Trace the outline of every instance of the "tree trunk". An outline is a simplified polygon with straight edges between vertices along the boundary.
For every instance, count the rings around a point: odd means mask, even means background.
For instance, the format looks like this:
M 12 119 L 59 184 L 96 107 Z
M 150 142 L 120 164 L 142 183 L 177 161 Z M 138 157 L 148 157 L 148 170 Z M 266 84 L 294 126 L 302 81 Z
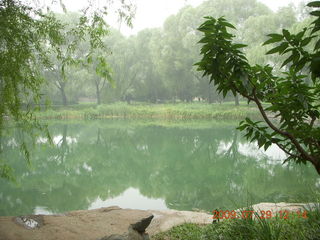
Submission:
M 240 95 L 236 94 L 235 99 L 235 106 L 239 106 L 239 96 Z
M 213 101 L 212 96 L 212 88 L 210 82 L 207 89 L 208 89 L 208 102 L 210 105 Z
M 67 106 L 68 102 L 67 104 L 67 96 L 66 96 L 64 87 L 61 87 L 60 90 L 61 93 L 63 106 Z
M 154 89 L 154 92 L 155 90 L 154 95 L 155 101 L 153 102 L 157 103 L 158 101 L 158 88 L 156 87 Z M 154 85 L 156 86 L 156 84 Z
M 316 161 L 318 162 L 316 164 L 312 162 L 312 163 L 316 170 L 319 175 L 320 175 L 320 161 Z
M 101 103 L 100 91 L 98 83 L 94 84 L 96 85 L 96 93 L 97 101 L 97 105 L 100 105 Z

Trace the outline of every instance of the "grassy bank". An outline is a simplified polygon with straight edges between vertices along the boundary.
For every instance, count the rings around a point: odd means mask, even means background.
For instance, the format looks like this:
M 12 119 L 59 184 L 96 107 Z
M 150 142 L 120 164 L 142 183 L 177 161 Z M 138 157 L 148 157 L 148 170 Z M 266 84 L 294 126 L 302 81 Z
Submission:
M 308 212 L 308 218 L 302 218 L 297 215 L 290 215 L 290 218 L 286 219 L 273 218 L 268 220 L 262 219 L 257 220 L 247 219 L 236 219 L 226 220 L 219 223 L 215 223 L 205 226 L 201 226 L 193 224 L 186 224 L 173 228 L 167 232 L 159 234 L 150 239 L 155 240 L 209 240 L 232 240 L 236 239 L 243 240 L 289 240 L 320 239 L 320 212 L 318 211 Z
M 101 105 L 97 106 L 93 105 L 81 105 L 71 106 L 64 109 L 54 109 L 52 108 L 45 111 L 37 112 L 36 117 L 40 119 L 103 119 L 107 118 L 138 119 L 146 119 L 150 118 L 155 119 L 242 119 L 248 116 L 251 117 L 258 117 L 259 113 L 255 107 L 249 106 L 244 103 L 238 107 L 231 103 L 217 104 L 192 103 L 188 104 L 138 104 L 114 103 L 116 104 Z

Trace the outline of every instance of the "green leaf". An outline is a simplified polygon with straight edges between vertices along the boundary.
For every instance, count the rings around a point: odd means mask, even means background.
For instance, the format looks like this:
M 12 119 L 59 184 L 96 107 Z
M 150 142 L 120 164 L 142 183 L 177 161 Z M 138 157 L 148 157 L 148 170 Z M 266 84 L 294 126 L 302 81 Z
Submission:
M 243 124 L 238 127 L 237 128 L 238 130 L 243 131 L 245 128 L 246 130 L 247 125 L 245 124 Z
M 320 76 L 320 57 L 314 57 L 312 58 L 311 67 L 311 71 L 313 75 L 313 78 L 318 77 Z
M 271 34 L 266 35 L 272 38 L 277 38 L 282 40 L 283 39 L 283 35 L 275 33 L 271 33 Z
M 284 35 L 278 34 L 270 34 L 267 36 L 272 37 L 270 39 L 263 43 L 263 45 L 265 45 L 273 43 L 282 41 L 284 37 L 282 36 Z
M 302 41 L 300 44 L 301 47 L 303 47 L 309 44 L 314 37 L 312 36 L 310 37 L 308 37 L 303 40 Z
M 236 29 L 233 25 L 228 22 L 224 21 L 221 21 L 220 24 L 227 27 L 231 28 Z
M 308 3 L 307 6 L 310 7 L 320 7 L 320 1 L 315 1 Z
M 253 121 L 249 118 L 247 117 L 245 118 L 246 122 L 247 122 L 252 125 L 254 125 Z
M 296 35 L 296 38 L 299 42 L 301 40 L 305 33 L 307 29 L 308 28 L 304 28 L 303 30 Z
M 283 53 L 284 55 L 286 53 L 294 50 L 294 48 L 290 48 L 286 49 Z
M 264 150 L 266 151 L 272 144 L 272 143 L 273 142 L 267 141 L 264 146 Z
M 311 32 L 312 35 L 314 33 L 320 31 L 320 26 L 315 26 Z
M 234 49 L 237 49 L 247 47 L 247 45 L 245 44 L 236 44 L 232 45 L 233 50 Z
M 304 57 L 300 59 L 295 68 L 295 69 L 297 72 L 301 70 L 306 64 L 308 60 L 308 58 Z
M 320 47 L 320 41 L 319 39 L 315 45 L 314 49 L 315 51 L 319 49 Z
M 260 149 L 266 142 L 266 139 L 262 136 L 258 139 L 258 145 Z
M 291 55 L 290 57 L 285 60 L 281 66 L 281 68 L 288 64 L 289 63 L 294 60 L 295 56 L 296 55 Z
M 270 39 L 266 41 L 262 44 L 263 46 L 266 45 L 273 43 L 275 43 L 283 40 L 281 39 L 270 38 Z
M 314 11 L 310 12 L 310 15 L 314 16 L 318 16 L 319 17 L 320 15 L 320 11 Z
M 287 41 L 291 40 L 291 36 L 289 31 L 285 29 L 282 30 L 283 36 L 287 39 L 285 40 L 289 40 Z
M 276 53 L 278 52 L 280 54 L 286 50 L 286 48 L 290 45 L 287 43 L 282 43 L 281 45 L 276 47 L 272 49 L 266 53 L 267 55 Z

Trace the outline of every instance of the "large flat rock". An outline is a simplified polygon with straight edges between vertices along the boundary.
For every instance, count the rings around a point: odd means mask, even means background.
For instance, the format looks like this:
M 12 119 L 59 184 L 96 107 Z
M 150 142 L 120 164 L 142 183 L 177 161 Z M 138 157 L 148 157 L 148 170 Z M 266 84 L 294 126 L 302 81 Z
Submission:
M 34 215 L 19 217 L 0 217 L 0 239 L 3 240 L 53 240 L 57 239 L 80 240 L 100 240 L 98 239 L 109 240 L 113 239 L 122 240 L 126 239 L 135 240 L 143 240 L 148 238 L 144 231 L 144 230 L 149 224 L 153 216 L 150 212 L 140 210 L 122 209 L 115 207 L 108 207 L 95 210 L 81 211 L 75 211 L 67 213 L 63 215 Z

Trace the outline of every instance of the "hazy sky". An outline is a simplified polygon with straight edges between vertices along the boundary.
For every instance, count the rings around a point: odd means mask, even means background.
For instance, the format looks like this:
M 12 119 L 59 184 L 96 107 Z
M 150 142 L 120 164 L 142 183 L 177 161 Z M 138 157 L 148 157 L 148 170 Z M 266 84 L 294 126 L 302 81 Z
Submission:
M 136 0 L 137 6 L 137 11 L 136 16 L 133 22 L 134 27 L 135 28 L 131 29 L 122 24 L 121 28 L 121 32 L 127 35 L 133 34 L 145 28 L 161 27 L 165 19 L 169 16 L 176 13 L 184 6 L 190 4 L 194 6 L 201 4 L 204 0 Z M 291 3 L 299 3 L 301 0 L 257 0 L 262 2 L 268 6 L 275 11 L 282 6 L 286 6 Z M 64 2 L 68 9 L 73 10 L 71 11 L 77 10 L 86 3 L 86 0 L 65 0 Z M 110 16 L 110 19 L 108 19 L 108 23 L 115 28 L 119 28 L 119 23 L 118 25 L 115 16 Z

